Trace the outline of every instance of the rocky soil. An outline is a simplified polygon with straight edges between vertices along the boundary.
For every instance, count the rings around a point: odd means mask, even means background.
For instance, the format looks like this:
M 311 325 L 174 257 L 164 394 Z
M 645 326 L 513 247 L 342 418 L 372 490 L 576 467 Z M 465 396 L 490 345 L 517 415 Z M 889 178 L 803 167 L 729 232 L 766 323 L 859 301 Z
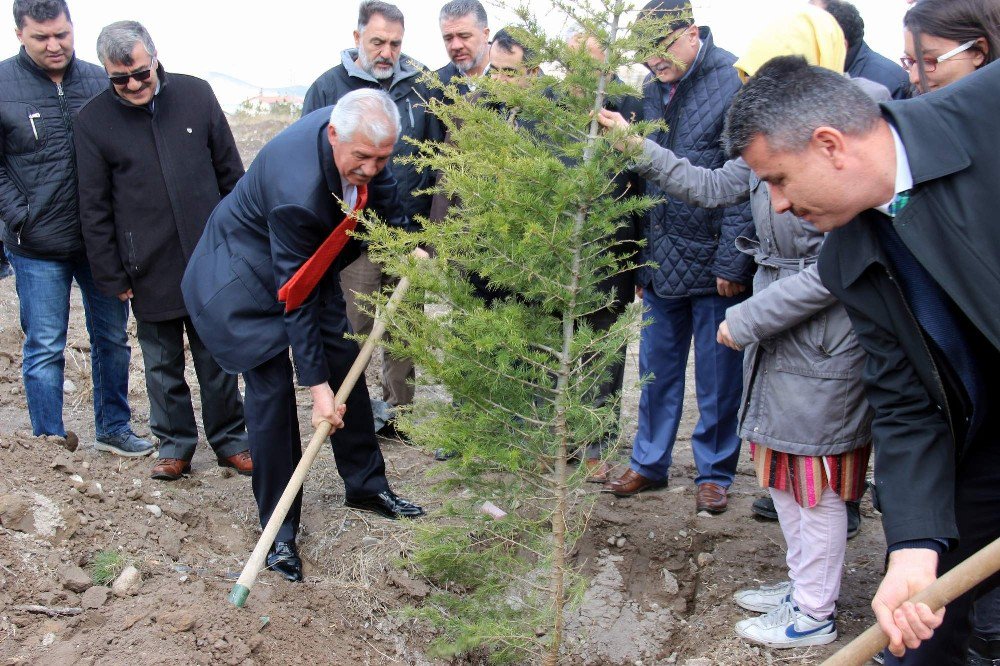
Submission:
M 343 487 L 328 449 L 322 453 L 306 483 L 301 546 L 305 559 L 307 582 L 293 585 L 265 571 L 243 609 L 235 609 L 225 599 L 259 533 L 249 480 L 216 466 L 209 447 L 202 443 L 189 476 L 172 484 L 147 478 L 152 459 L 122 459 L 95 451 L 88 342 L 78 292 L 74 291 L 66 365 L 65 420 L 78 439 L 32 438 L 20 378 L 21 335 L 13 279 L 0 281 L 0 665 L 62 664 L 433 664 L 425 654 L 431 633 L 395 611 L 423 601 L 432 588 L 399 566 L 410 550 L 408 526 L 343 508 Z M 882 561 L 882 534 L 866 500 L 861 535 L 849 543 L 839 615 L 840 640 L 825 648 L 778 652 L 750 646 L 736 637 L 731 625 L 746 616 L 730 601 L 733 591 L 783 576 L 783 540 L 776 524 L 754 522 L 748 509 L 757 492 L 749 460 L 742 460 L 728 512 L 718 517 L 696 516 L 689 437 L 698 416 L 691 379 L 669 488 L 626 500 L 601 495 L 575 560 L 592 579 L 582 605 L 569 619 L 566 664 L 678 664 L 684 666 L 802 664 L 817 663 L 872 621 L 868 601 L 877 583 Z M 433 511 L 444 500 L 432 490 L 426 475 L 436 464 L 428 451 L 393 440 L 382 442 L 392 487 Z M 234 120 L 234 130 L 247 160 L 284 124 L 280 120 Z M 148 434 L 148 408 L 139 349 L 134 337 L 130 394 L 136 430 Z M 114 583 L 96 584 L 92 576 L 95 556 L 109 554 L 127 569 Z M 633 387 L 626 396 L 623 432 L 627 443 L 634 431 L 637 394 Z M 634 353 L 628 363 L 630 382 L 638 376 Z M 309 431 L 309 410 L 299 409 L 304 433 Z M 197 402 L 197 383 L 189 366 L 189 380 Z M 454 663 L 480 663 L 477 657 Z

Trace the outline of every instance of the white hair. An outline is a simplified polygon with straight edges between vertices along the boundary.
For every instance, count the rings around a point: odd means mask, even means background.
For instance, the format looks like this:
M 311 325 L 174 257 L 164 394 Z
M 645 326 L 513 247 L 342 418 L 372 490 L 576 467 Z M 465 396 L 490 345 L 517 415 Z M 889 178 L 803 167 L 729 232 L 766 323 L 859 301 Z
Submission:
M 349 141 L 354 137 L 355 132 L 360 130 L 362 134 L 375 144 L 382 144 L 390 140 L 395 141 L 401 133 L 401 127 L 399 111 L 387 93 L 373 88 L 363 88 L 352 91 L 340 98 L 331 111 L 330 122 L 342 140 Z

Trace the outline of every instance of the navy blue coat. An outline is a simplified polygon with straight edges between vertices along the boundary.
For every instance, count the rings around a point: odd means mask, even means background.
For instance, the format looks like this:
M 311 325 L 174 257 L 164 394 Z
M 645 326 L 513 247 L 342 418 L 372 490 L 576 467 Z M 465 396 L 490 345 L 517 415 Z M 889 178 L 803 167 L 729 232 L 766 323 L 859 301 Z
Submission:
M 329 374 L 324 355 L 323 335 L 346 333 L 348 326 L 338 272 L 360 255 L 359 241 L 351 240 L 302 306 L 287 314 L 277 299 L 278 289 L 290 279 L 344 218 L 341 181 L 327 136 L 329 109 L 321 109 L 300 119 L 269 142 L 258 155 L 245 176 L 214 210 L 187 266 L 181 285 L 186 307 L 203 342 L 223 369 L 234 374 L 254 368 L 291 346 L 299 384 L 308 387 L 327 381 Z M 368 184 L 368 207 L 389 223 L 402 227 L 405 223 L 395 179 L 387 167 Z
M 752 258 L 738 251 L 734 243 L 739 236 L 756 237 L 749 203 L 723 209 L 708 209 L 691 206 L 667 194 L 648 181 L 646 195 L 665 200 L 647 212 L 645 229 L 646 239 L 645 260 L 656 263 L 658 268 L 643 268 L 638 277 L 639 284 L 653 289 L 659 297 L 710 295 L 717 293 L 716 276 L 748 286 L 755 267 Z M 701 27 L 703 46 L 689 74 L 677 84 L 677 89 L 669 104 L 664 107 L 664 95 L 670 88 L 649 75 L 644 82 L 644 115 L 646 120 L 665 120 L 669 129 L 651 135 L 651 139 L 698 166 L 713 169 L 721 167 L 727 159 L 720 141 L 725 115 L 733 97 L 742 85 L 734 66 L 735 55 L 715 46 L 709 28 Z
M 908 75 L 899 63 L 893 61 L 872 50 L 865 42 L 861 41 L 848 51 L 846 59 L 847 64 L 846 69 L 848 74 L 853 78 L 864 78 L 886 86 L 889 90 L 893 99 L 908 99 L 911 95 L 911 86 Z

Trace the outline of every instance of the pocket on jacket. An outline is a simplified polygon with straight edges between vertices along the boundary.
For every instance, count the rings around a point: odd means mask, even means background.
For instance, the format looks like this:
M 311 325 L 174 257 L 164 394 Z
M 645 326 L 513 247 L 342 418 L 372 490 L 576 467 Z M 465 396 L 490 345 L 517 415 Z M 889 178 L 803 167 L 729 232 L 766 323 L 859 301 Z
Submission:
M 266 287 L 264 283 L 244 258 L 238 257 L 233 259 L 231 267 L 235 275 L 257 307 L 263 312 L 275 309 L 277 302 L 276 294 Z
M 839 313 L 829 308 L 786 332 L 776 339 L 775 366 L 777 370 L 803 376 L 836 379 L 847 379 L 860 376 L 863 353 L 853 333 L 845 311 L 840 306 Z
M 5 155 L 25 155 L 37 152 L 45 145 L 46 135 L 46 129 L 44 120 L 41 115 L 39 108 L 32 104 L 8 101 L 0 103 L 0 120 L 4 128 L 3 150 Z

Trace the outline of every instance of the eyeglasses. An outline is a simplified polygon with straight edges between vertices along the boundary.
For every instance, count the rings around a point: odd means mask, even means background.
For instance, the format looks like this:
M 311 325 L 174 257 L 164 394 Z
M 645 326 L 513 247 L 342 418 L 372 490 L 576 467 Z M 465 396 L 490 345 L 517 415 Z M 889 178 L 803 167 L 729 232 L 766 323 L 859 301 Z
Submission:
M 120 86 L 128 85 L 130 79 L 134 79 L 138 82 L 142 82 L 148 80 L 156 67 L 156 57 L 151 60 L 150 66 L 146 69 L 126 74 L 109 76 L 110 82 L 115 85 Z
M 937 64 L 945 61 L 973 47 L 978 40 L 971 40 L 942 55 L 935 58 L 923 58 L 925 72 L 930 73 L 936 70 Z M 900 61 L 904 69 L 908 71 L 916 64 L 916 60 L 908 56 L 902 56 Z

